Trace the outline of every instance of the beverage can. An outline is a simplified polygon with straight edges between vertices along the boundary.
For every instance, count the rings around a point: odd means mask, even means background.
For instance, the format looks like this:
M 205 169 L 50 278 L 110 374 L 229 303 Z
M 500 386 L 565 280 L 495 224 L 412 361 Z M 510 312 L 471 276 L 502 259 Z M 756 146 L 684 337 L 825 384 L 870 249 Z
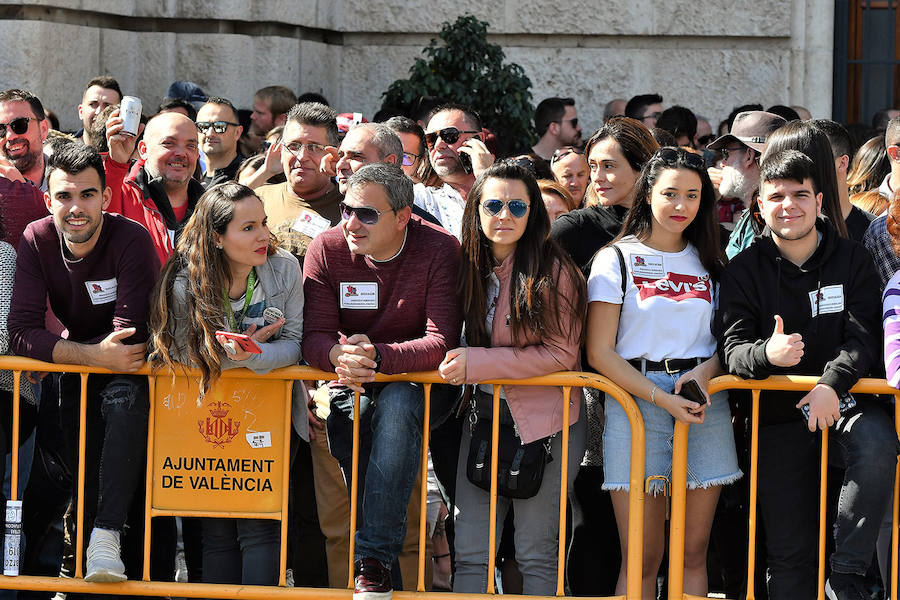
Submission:
M 122 131 L 133 136 L 137 136 L 139 130 L 140 120 L 142 112 L 142 104 L 139 98 L 131 96 L 124 96 L 121 101 L 120 106 L 120 116 L 123 120 L 123 127 Z

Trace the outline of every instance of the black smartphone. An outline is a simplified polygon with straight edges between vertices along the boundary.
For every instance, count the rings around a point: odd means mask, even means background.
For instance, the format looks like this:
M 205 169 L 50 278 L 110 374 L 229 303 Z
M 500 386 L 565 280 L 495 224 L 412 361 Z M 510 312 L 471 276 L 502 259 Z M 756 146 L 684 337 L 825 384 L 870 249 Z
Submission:
M 470 174 L 473 172 L 471 157 L 467 153 L 459 152 L 458 151 L 457 155 L 465 173 Z M 474 135 L 472 139 L 476 139 L 481 140 L 481 135 Z
M 694 402 L 698 403 L 701 407 L 707 403 L 706 397 L 703 393 L 698 384 L 694 379 L 690 379 L 682 384 L 679 394 L 683 397 Z

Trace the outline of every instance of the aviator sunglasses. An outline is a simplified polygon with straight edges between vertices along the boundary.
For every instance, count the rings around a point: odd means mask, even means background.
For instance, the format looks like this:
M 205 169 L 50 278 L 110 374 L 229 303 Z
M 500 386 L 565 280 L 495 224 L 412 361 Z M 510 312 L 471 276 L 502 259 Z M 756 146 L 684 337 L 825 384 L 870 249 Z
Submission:
M 380 216 L 389 211 L 379 211 L 373 208 L 364 206 L 358 207 L 350 206 L 342 201 L 339 205 L 343 220 L 348 220 L 355 215 L 358 221 L 366 225 L 374 225 L 379 220 Z
M 497 199 L 489 199 L 482 202 L 481 206 L 485 212 L 492 216 L 498 216 L 502 211 L 505 206 L 514 218 L 522 218 L 527 213 L 529 206 L 525 201 L 516 199 L 517 200 L 504 201 Z
M 238 123 L 223 121 L 216 121 L 212 122 L 205 121 L 201 122 L 197 122 L 196 126 L 200 133 L 206 133 L 209 128 L 211 127 L 215 133 L 221 134 L 225 132 L 229 125 L 233 126 L 237 126 L 241 125 Z
M 28 130 L 29 122 L 37 119 L 33 117 L 20 117 L 12 120 L 8 123 L 4 124 L 0 124 L 0 138 L 6 137 L 7 129 L 18 135 L 22 135 Z
M 482 133 L 479 131 L 461 131 L 454 127 L 448 127 L 437 131 L 425 134 L 425 139 L 429 149 L 433 148 L 438 138 L 439 138 L 448 144 L 453 144 L 457 142 L 461 134 L 473 134 Z

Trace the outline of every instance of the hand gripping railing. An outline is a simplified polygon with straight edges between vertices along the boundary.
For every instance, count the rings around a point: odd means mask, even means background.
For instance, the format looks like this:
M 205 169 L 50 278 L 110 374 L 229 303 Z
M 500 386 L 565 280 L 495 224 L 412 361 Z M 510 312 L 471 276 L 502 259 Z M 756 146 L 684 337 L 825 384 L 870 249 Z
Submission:
M 353 428 L 352 480 L 350 494 L 350 589 L 294 588 L 149 581 L 150 520 L 152 516 L 176 514 L 246 518 L 275 518 L 281 522 L 280 586 L 284 585 L 286 558 L 287 467 L 283 469 L 284 479 L 281 483 L 281 510 L 278 514 L 241 511 L 193 511 L 188 507 L 166 510 L 153 509 L 151 502 L 154 478 L 160 475 L 152 469 L 153 435 L 157 409 L 154 400 L 157 385 L 171 379 L 173 374 L 167 370 L 152 371 L 146 366 L 136 374 L 149 376 L 151 399 L 148 431 L 147 484 L 143 580 L 111 584 L 85 582 L 82 578 L 84 519 L 83 493 L 79 493 L 77 509 L 76 578 L 39 577 L 35 576 L 0 577 L 0 589 L 49 590 L 78 593 L 105 593 L 183 597 L 268 599 L 274 597 L 299 598 L 349 598 L 352 593 L 353 549 L 357 516 L 357 481 L 359 441 L 359 394 L 355 394 Z M 595 374 L 575 372 L 562 372 L 536 378 L 485 381 L 494 385 L 490 518 L 495 523 L 497 508 L 496 482 L 499 432 L 500 385 L 534 385 L 563 387 L 563 406 L 568 407 L 572 388 L 591 387 L 607 393 L 623 406 L 631 426 L 631 452 L 627 566 L 625 599 L 640 600 L 643 531 L 644 429 L 640 412 L 631 396 L 606 378 Z M 22 371 L 81 373 L 78 487 L 84 490 L 87 374 L 109 374 L 106 369 L 47 363 L 18 357 L 2 356 L 0 360 L 0 369 L 14 371 L 11 500 L 17 499 L 20 386 Z M 286 434 L 290 424 L 290 382 L 298 380 L 311 381 L 336 379 L 336 374 L 305 367 L 286 367 L 260 376 L 242 368 L 222 372 L 222 380 L 281 380 L 285 382 L 284 407 Z M 557 596 L 564 595 L 564 569 L 566 517 L 569 411 L 564 409 L 563 414 L 557 570 Z M 444 382 L 436 372 L 376 376 L 376 382 L 410 381 L 423 384 L 425 391 L 424 431 L 421 452 L 421 478 L 426 481 L 429 440 L 431 385 Z M 425 592 L 426 486 L 422 485 L 421 493 L 417 587 L 415 591 L 394 592 L 396 598 L 438 599 L 449 597 L 446 593 L 437 594 Z M 493 575 L 497 541 L 493 526 L 488 535 L 489 556 L 488 573 Z M 284 435 L 283 459 L 286 465 L 289 459 L 289 435 Z M 197 371 L 176 369 L 175 376 L 197 376 Z M 488 593 L 494 593 L 493 577 L 489 576 Z
M 758 441 L 760 392 L 764 390 L 775 391 L 810 391 L 818 382 L 817 376 L 772 376 L 762 380 L 746 380 L 733 376 L 721 376 L 710 381 L 707 392 L 710 396 L 719 391 L 733 389 L 752 390 L 752 407 L 750 463 L 749 531 L 747 581 L 746 600 L 754 600 L 756 596 L 755 586 L 757 521 Z M 673 449 L 671 512 L 670 522 L 668 600 L 675 600 L 700 598 L 683 592 L 687 457 L 689 425 L 676 421 Z M 820 494 L 819 511 L 817 599 L 824 600 L 827 521 L 827 483 L 829 430 L 821 430 Z M 900 394 L 883 379 L 861 379 L 850 391 L 857 393 L 894 395 L 895 400 L 895 429 L 900 433 Z M 900 466 L 895 473 L 893 501 L 891 580 L 897 582 L 898 562 L 898 493 L 900 489 Z M 897 585 L 891 585 L 891 600 L 897 600 Z

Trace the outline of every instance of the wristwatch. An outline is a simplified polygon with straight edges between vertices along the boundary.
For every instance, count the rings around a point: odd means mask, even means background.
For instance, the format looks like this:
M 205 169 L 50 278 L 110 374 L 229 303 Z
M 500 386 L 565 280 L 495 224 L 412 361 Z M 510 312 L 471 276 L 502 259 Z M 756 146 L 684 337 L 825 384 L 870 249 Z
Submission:
M 382 357 L 377 347 L 375 347 L 375 355 L 374 360 L 376 364 L 375 369 L 375 371 L 380 371 L 381 366 L 382 362 Z

